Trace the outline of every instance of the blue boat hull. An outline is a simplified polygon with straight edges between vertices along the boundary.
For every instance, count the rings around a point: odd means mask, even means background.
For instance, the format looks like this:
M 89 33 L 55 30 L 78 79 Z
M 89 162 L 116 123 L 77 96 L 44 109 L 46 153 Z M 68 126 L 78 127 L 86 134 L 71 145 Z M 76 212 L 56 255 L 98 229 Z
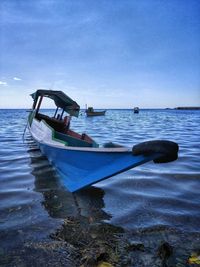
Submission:
M 131 151 L 125 152 L 113 152 L 91 151 L 69 150 L 63 148 L 58 148 L 44 144 L 39 144 L 41 150 L 47 157 L 50 162 L 55 166 L 59 173 L 62 178 L 64 184 L 68 189 L 69 191 L 73 192 L 83 188 L 117 174 L 145 163 L 159 156 L 157 153 L 151 154 L 150 156 L 146 156 L 140 155 L 136 156 L 132 155 Z

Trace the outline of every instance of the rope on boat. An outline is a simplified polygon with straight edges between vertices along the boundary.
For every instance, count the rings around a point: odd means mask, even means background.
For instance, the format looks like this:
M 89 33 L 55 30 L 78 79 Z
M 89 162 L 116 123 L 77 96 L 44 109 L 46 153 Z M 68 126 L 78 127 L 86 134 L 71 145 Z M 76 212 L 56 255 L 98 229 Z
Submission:
M 28 126 L 28 119 L 24 129 L 22 139 L 24 143 L 24 138 L 26 131 L 26 130 Z

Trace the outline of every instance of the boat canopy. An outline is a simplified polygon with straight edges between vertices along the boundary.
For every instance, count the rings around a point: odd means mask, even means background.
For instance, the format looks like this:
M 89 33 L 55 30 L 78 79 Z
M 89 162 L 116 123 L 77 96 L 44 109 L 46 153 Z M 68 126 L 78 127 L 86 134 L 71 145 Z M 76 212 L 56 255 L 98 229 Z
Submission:
M 53 101 L 54 99 L 55 105 L 59 108 L 61 108 L 72 116 L 74 116 L 78 117 L 80 106 L 73 100 L 64 93 L 62 91 L 48 90 L 42 89 L 38 89 L 37 91 L 32 94 L 31 95 L 34 101 L 34 103 L 35 105 L 37 101 L 40 96 L 43 97 L 47 97 L 52 99 Z

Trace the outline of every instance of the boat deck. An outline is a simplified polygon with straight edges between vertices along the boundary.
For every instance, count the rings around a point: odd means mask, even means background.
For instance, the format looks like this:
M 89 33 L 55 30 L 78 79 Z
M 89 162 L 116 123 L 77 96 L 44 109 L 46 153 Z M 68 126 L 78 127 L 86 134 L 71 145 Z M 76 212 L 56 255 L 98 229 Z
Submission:
M 98 147 L 98 143 L 97 145 L 92 138 L 85 133 L 80 134 L 75 132 L 67 127 L 63 120 L 59 120 L 40 113 L 38 113 L 35 117 L 36 119 L 40 121 L 44 120 L 48 125 L 49 126 L 54 129 L 54 138 L 66 142 L 66 145 L 76 147 Z

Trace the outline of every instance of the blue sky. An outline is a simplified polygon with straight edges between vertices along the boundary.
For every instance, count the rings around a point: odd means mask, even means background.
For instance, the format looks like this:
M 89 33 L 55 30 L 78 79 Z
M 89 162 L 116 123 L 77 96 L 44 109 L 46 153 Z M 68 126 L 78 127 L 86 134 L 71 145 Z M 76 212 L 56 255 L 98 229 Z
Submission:
M 0 0 L 0 108 L 29 108 L 32 102 L 29 94 L 39 88 L 62 90 L 84 107 L 86 103 L 97 108 L 132 108 L 136 106 L 143 108 L 160 108 L 182 106 L 200 106 L 200 0 L 194 0 L 100 0 L 71 0 L 37 0 L 33 1 L 17 0 Z

